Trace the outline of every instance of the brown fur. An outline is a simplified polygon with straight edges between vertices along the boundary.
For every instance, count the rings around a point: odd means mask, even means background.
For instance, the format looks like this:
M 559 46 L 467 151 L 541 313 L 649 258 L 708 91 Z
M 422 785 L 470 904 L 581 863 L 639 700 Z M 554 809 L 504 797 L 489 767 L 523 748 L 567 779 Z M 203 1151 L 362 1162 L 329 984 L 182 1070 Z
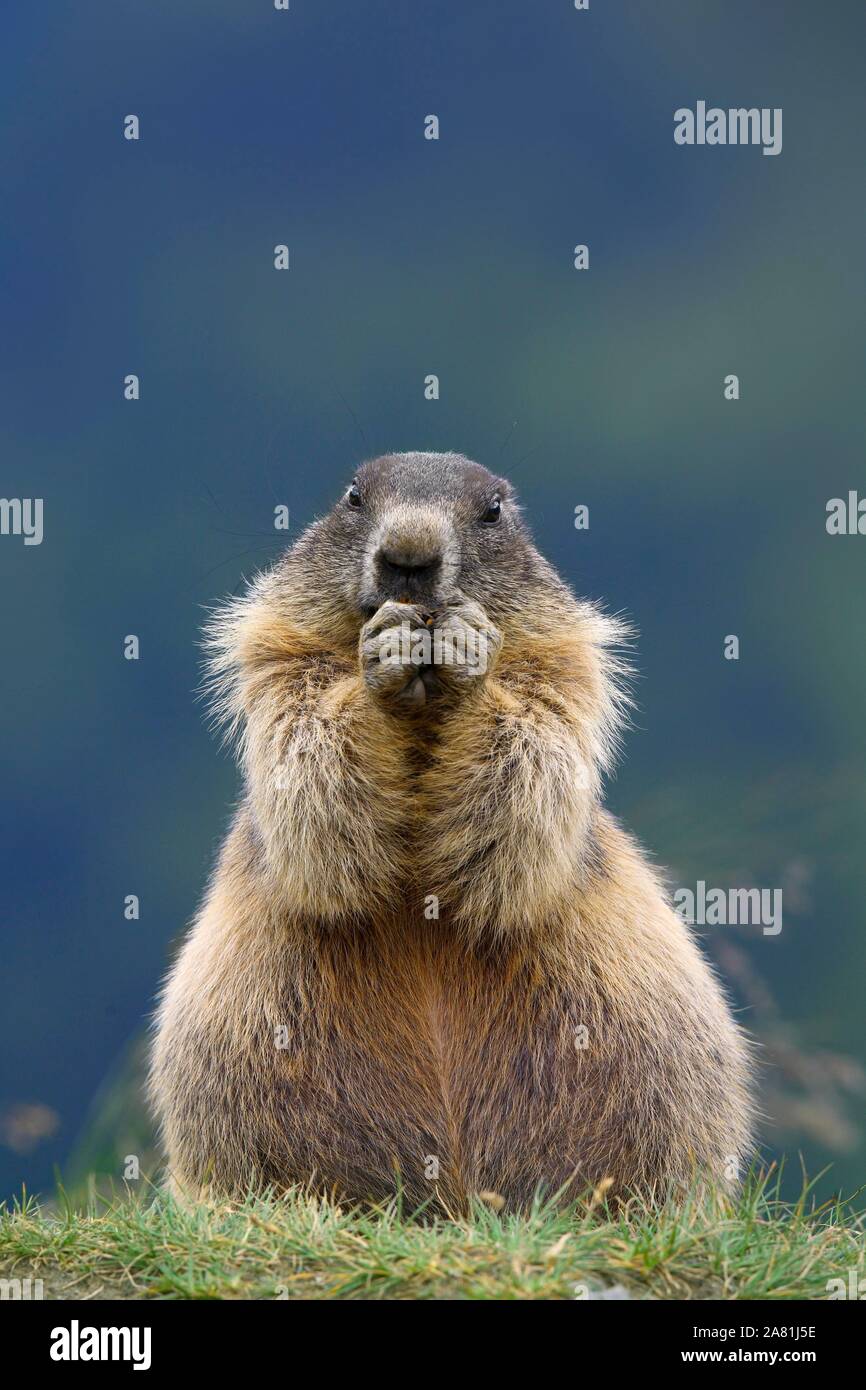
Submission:
M 453 1212 L 484 1189 L 522 1206 L 538 1188 L 576 1190 L 610 1177 L 615 1192 L 661 1190 L 705 1176 L 722 1183 L 748 1149 L 750 1120 L 747 1050 L 714 977 L 637 845 L 600 805 L 600 782 L 613 757 L 623 702 L 617 624 L 571 594 L 531 545 L 506 484 L 456 456 L 408 455 L 373 461 L 361 473 L 369 511 L 359 520 L 343 504 L 307 532 L 284 560 L 218 617 L 210 631 L 218 712 L 237 736 L 246 789 L 202 908 L 165 986 L 153 1055 L 152 1089 L 176 1183 L 235 1196 L 249 1185 L 307 1182 L 358 1200 L 386 1197 L 400 1180 L 410 1203 L 436 1200 Z M 433 672 L 420 707 L 407 708 L 376 685 L 380 667 L 363 656 L 381 599 L 370 570 L 385 543 L 391 555 L 444 556 L 429 601 L 487 615 L 495 660 L 486 675 L 461 682 L 459 672 Z M 503 498 L 503 527 L 478 529 L 476 515 L 493 485 Z M 424 914 L 432 894 L 439 898 L 439 919 Z

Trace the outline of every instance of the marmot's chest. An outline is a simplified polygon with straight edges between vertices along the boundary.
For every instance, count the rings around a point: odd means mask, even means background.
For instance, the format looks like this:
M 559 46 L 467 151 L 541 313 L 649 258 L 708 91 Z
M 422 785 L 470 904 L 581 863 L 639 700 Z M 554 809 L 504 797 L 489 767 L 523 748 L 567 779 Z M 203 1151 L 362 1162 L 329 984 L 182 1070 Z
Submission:
M 330 938 L 316 977 L 318 998 L 310 997 L 293 1049 L 280 1061 L 277 1126 L 283 1123 L 299 1179 L 314 1174 L 356 1196 L 385 1194 L 397 1168 L 412 1203 L 437 1195 L 457 1201 L 481 1187 L 536 1185 L 540 1168 L 556 1174 L 573 1166 L 574 1100 L 580 1065 L 580 1001 L 535 979 L 531 967 L 501 954 L 484 957 L 461 950 L 435 922 L 426 931 L 354 942 Z M 528 1156 L 526 1134 L 536 1135 Z

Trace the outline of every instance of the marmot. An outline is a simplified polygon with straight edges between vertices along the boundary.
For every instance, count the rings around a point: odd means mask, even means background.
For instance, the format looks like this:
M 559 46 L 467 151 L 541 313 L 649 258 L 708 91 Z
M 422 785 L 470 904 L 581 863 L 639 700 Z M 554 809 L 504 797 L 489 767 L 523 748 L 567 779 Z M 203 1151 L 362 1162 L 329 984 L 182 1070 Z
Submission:
M 382 1200 L 401 1187 L 406 1202 L 456 1212 L 485 1189 L 522 1208 L 538 1190 L 572 1196 L 599 1182 L 613 1194 L 664 1193 L 693 1181 L 731 1179 L 748 1148 L 751 1116 L 749 1051 L 716 980 L 639 846 L 600 804 L 600 783 L 614 756 L 624 703 L 620 624 L 574 594 L 533 547 L 509 482 L 457 454 L 407 453 L 366 461 L 336 507 L 211 622 L 208 636 L 216 713 L 237 739 L 245 789 L 200 912 L 168 978 L 158 1013 L 151 1083 L 173 1180 L 181 1190 L 237 1196 L 253 1187 L 305 1184 L 352 1201 Z M 423 629 L 453 638 L 484 632 L 487 669 L 457 642 L 439 664 L 423 649 Z

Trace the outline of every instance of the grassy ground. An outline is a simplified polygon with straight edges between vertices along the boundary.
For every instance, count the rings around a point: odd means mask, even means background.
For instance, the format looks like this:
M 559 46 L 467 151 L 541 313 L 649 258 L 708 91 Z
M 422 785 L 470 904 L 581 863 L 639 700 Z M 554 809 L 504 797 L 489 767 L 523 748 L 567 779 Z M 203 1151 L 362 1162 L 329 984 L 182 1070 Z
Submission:
M 558 1211 L 540 1204 L 525 1217 L 501 1216 L 480 1202 L 469 1220 L 427 1222 L 403 1218 L 396 1204 L 373 1211 L 355 1211 L 297 1194 L 275 1199 L 255 1198 L 234 1206 L 183 1209 L 165 1195 L 119 1199 L 82 1213 L 60 1207 L 43 1212 L 30 1200 L 0 1219 L 0 1278 L 42 1278 L 45 1298 L 272 1299 L 571 1299 L 590 1296 L 678 1299 L 826 1299 L 829 1278 L 846 1278 L 852 1267 L 866 1278 L 866 1225 L 850 1206 L 837 1202 L 813 1208 L 807 1190 L 797 1205 L 783 1205 L 766 1180 L 752 1182 L 734 1204 L 722 1198 L 612 1214 L 599 1199 Z

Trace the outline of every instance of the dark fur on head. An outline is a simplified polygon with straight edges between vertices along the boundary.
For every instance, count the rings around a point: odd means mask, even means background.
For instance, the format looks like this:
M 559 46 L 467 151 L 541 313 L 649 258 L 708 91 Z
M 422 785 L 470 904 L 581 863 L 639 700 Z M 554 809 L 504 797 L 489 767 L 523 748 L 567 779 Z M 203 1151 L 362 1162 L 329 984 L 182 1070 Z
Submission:
M 436 610 L 457 592 L 482 605 L 494 622 L 504 622 L 516 608 L 525 608 L 528 587 L 546 586 L 562 592 L 562 583 L 533 546 L 511 483 L 457 453 L 411 453 L 388 454 L 361 464 L 353 482 L 331 511 L 309 528 L 283 562 L 288 580 L 300 568 L 307 577 L 307 597 L 311 612 L 342 629 L 348 625 L 354 632 L 385 600 L 405 597 Z M 490 519 L 493 502 L 499 502 L 498 519 Z

